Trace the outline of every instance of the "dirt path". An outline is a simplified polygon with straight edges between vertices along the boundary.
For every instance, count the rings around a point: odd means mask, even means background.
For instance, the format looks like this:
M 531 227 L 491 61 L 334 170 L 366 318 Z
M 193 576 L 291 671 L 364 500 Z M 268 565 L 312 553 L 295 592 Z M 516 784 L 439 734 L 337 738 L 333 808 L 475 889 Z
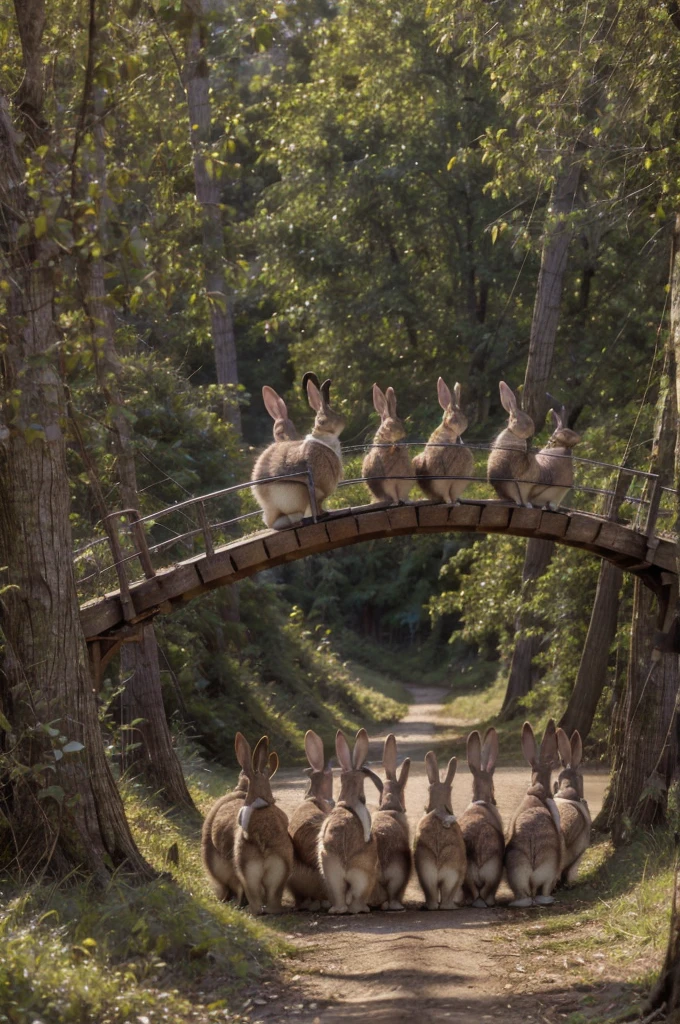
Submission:
M 264 987 L 259 1001 L 248 1008 L 252 1021 L 301 1022 L 313 1024 L 360 1021 L 429 1024 L 432 1020 L 462 1024 L 504 1018 L 507 1024 L 554 1018 L 536 1015 L 537 1000 L 511 994 L 507 978 L 508 952 L 498 941 L 498 927 L 524 914 L 549 915 L 550 909 L 536 908 L 530 912 L 510 910 L 503 906 L 486 910 L 462 909 L 457 911 L 430 913 L 421 910 L 422 896 L 416 880 L 411 881 L 406 896 L 407 911 L 395 914 L 383 913 L 337 918 L 320 915 L 292 915 L 280 920 L 288 937 L 301 949 L 292 980 L 294 994 Z M 422 761 L 427 750 L 436 748 L 448 739 L 456 723 L 445 718 L 441 689 L 410 686 L 413 702 L 406 717 L 393 730 L 397 736 L 400 759 L 410 755 L 413 762 L 407 790 L 408 813 L 413 828 L 421 815 L 426 798 L 427 782 Z M 507 820 L 524 794 L 528 781 L 528 768 L 499 768 L 496 772 L 496 797 L 502 817 Z M 280 804 L 288 813 L 298 801 L 304 782 L 296 771 L 283 772 L 275 787 Z M 470 800 L 470 774 L 463 762 L 454 781 L 453 798 L 454 811 L 460 814 Z M 585 789 L 593 815 L 600 809 L 607 776 L 586 772 Z M 371 759 L 380 760 L 383 737 L 375 736 L 371 748 Z M 375 805 L 371 786 L 367 784 L 368 803 Z M 509 890 L 500 890 L 501 902 Z

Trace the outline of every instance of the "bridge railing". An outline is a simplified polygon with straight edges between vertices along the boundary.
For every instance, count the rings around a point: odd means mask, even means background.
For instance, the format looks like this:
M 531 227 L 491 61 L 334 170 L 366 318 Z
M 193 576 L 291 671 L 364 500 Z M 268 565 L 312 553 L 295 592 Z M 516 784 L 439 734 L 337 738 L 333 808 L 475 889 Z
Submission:
M 83 600 L 119 589 L 124 605 L 129 599 L 129 580 L 143 577 L 150 578 L 166 565 L 203 553 L 212 554 L 217 546 L 265 526 L 251 489 L 254 481 L 248 481 L 184 500 L 142 517 L 136 509 L 126 509 L 111 513 L 100 527 L 102 534 L 76 550 L 74 564 L 78 586 Z M 574 483 L 562 506 L 621 522 L 651 538 L 656 533 L 674 536 L 674 491 L 661 485 L 658 476 L 642 470 L 573 457 Z M 363 457 L 373 444 L 343 447 L 344 478 L 333 496 L 325 504 L 328 511 L 360 506 L 375 501 L 360 471 Z M 499 499 L 486 479 L 486 462 L 491 445 L 473 444 L 465 446 L 473 453 L 475 467 L 461 501 Z M 319 517 L 312 474 L 309 470 L 297 476 L 283 475 L 257 481 L 296 480 L 308 486 L 313 521 Z M 410 500 L 426 500 L 413 473 Z M 414 454 L 424 447 L 425 442 L 400 444 Z

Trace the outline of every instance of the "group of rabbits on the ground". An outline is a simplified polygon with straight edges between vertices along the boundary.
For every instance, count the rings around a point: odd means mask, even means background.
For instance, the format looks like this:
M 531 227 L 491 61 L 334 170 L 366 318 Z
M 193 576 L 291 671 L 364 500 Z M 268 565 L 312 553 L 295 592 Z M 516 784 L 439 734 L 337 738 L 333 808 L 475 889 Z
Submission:
M 330 379 L 320 385 L 315 373 L 306 373 L 302 383 L 316 416 L 311 432 L 299 440 L 283 399 L 269 386 L 263 388 L 264 403 L 273 421 L 274 442 L 258 458 L 253 469 L 254 492 L 267 526 L 278 530 L 294 524 L 312 514 L 309 479 L 311 473 L 318 512 L 323 510 L 323 503 L 336 489 L 344 473 L 339 438 L 345 425 L 344 417 L 330 406 Z M 363 460 L 362 474 L 376 502 L 394 504 L 406 502 L 415 479 L 427 498 L 437 502 L 456 503 L 474 476 L 473 452 L 459 440 L 469 424 L 460 404 L 461 388 L 458 382 L 451 391 L 440 376 L 437 385 L 438 400 L 443 412 L 442 422 L 431 435 L 423 451 L 412 459 L 403 441 L 407 434 L 403 422 L 397 415 L 396 394 L 391 386 L 383 393 L 376 383 L 373 388 L 374 407 L 382 418 L 371 447 Z M 488 461 L 487 479 L 501 499 L 523 505 L 558 508 L 574 482 L 571 451 L 581 437 L 568 427 L 564 407 L 552 410 L 554 431 L 545 447 L 534 454 L 527 445 L 535 430 L 533 419 L 521 409 L 511 388 L 503 380 L 499 384 L 501 402 L 509 417 L 507 426 L 494 440 Z
M 449 910 L 465 905 L 493 907 L 504 868 L 514 896 L 510 906 L 523 907 L 554 902 L 552 893 L 559 880 L 573 881 L 590 838 L 590 816 L 584 797 L 581 771 L 582 743 L 577 731 L 570 738 L 550 720 L 539 749 L 529 722 L 524 724 L 521 741 L 523 752 L 532 769 L 531 783 L 508 828 L 507 842 L 494 798 L 493 774 L 498 754 L 497 730 L 488 728 L 483 743 L 477 730 L 467 740 L 467 762 L 472 775 L 472 801 L 459 819 L 453 814 L 451 794 L 457 761 L 452 757 L 442 779 L 434 752 L 424 757 L 430 792 L 424 816 L 419 821 L 412 847 L 405 805 L 405 792 L 411 762 L 407 757 L 398 769 L 396 736 L 388 735 L 383 752 L 384 781 L 366 765 L 370 741 L 364 728 L 357 733 L 353 751 L 341 730 L 336 734 L 336 752 L 340 768 L 340 792 L 337 804 L 333 800 L 333 777 L 320 736 L 310 730 L 305 735 L 309 782 L 305 797 L 289 819 L 277 805 L 270 784 L 278 765 L 278 755 L 269 752 L 268 736 L 260 739 L 253 752 L 241 732 L 236 734 L 235 747 L 241 773 L 235 790 L 216 801 L 205 819 L 202 836 L 203 863 L 219 899 L 246 902 L 252 914 L 281 912 L 284 889 L 288 886 L 298 911 L 327 908 L 329 914 L 362 913 L 374 908 L 399 911 L 414 864 L 428 910 Z M 367 778 L 379 789 L 379 809 L 371 816 L 363 793 Z M 552 795 L 550 773 L 560 762 L 562 769 Z

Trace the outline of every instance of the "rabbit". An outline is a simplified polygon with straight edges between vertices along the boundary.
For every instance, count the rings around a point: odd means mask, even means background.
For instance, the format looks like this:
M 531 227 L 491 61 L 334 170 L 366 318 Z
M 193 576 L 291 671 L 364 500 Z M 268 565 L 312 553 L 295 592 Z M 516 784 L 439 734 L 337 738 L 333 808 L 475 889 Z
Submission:
M 564 853 L 561 866 L 561 876 L 564 883 L 570 884 L 576 881 L 579 866 L 584 853 L 590 842 L 591 819 L 587 803 L 584 798 L 582 773 L 579 769 L 582 757 L 582 742 L 579 732 L 575 729 L 570 741 L 565 732 L 559 726 L 556 730 L 559 756 L 563 767 L 554 786 L 554 798 L 559 814 L 564 842 Z
M 320 829 L 334 805 L 333 794 L 333 776 L 330 766 L 325 763 L 323 741 L 314 731 L 308 730 L 305 735 L 305 749 L 310 767 L 305 770 L 309 777 L 309 785 L 303 800 L 291 816 L 288 827 L 294 850 L 294 862 L 288 885 L 294 897 L 297 910 L 318 911 L 327 900 L 327 891 L 319 866 L 317 850 Z
M 367 453 L 362 464 L 362 476 L 377 501 L 398 504 L 406 502 L 412 485 L 413 468 L 407 448 L 398 444 L 407 434 L 402 420 L 396 416 L 396 395 L 392 387 L 388 387 L 384 395 L 378 385 L 373 384 L 373 397 L 374 407 L 381 417 L 381 422 L 374 437 L 374 446 Z
M 436 755 L 431 750 L 426 754 L 425 762 L 429 783 L 429 795 L 426 810 L 417 827 L 414 854 L 415 867 L 426 901 L 427 910 L 441 910 L 454 909 L 462 905 L 464 900 L 463 887 L 466 871 L 466 856 L 465 845 L 461 829 L 452 810 L 451 789 L 457 765 L 455 756 L 449 761 L 444 782 L 440 781 Z
M 509 905 L 515 907 L 525 907 L 533 904 L 546 905 L 555 902 L 552 893 L 560 874 L 563 846 L 559 813 L 551 795 L 550 780 L 551 771 L 557 764 L 557 739 L 554 721 L 550 719 L 546 727 L 539 753 L 531 725 L 525 721 L 522 731 L 522 750 L 532 769 L 531 784 L 511 823 L 505 855 L 507 878 L 515 898 Z
M 238 903 L 242 903 L 243 889 L 237 874 L 234 862 L 234 840 L 240 811 L 246 799 L 248 784 L 248 778 L 242 770 L 234 790 L 215 801 L 205 818 L 202 830 L 202 858 L 204 866 L 218 898 L 223 901 L 234 900 Z M 259 760 L 261 747 L 267 745 L 267 737 L 262 737 L 255 746 L 254 756 Z M 276 755 L 271 755 L 269 765 L 270 775 L 276 770 Z
M 573 464 L 571 451 L 582 440 L 579 434 L 568 427 L 567 422 L 566 410 L 563 405 L 559 410 L 551 409 L 554 428 L 553 432 L 547 443 L 535 456 L 539 469 L 539 483 L 533 485 L 529 493 L 529 499 L 532 504 L 558 509 L 572 486 L 574 477 Z
M 532 418 L 518 407 L 516 398 L 511 389 L 504 381 L 499 381 L 501 404 L 509 415 L 508 425 L 493 441 L 487 464 L 487 478 L 501 499 L 530 507 L 529 496 L 535 483 L 540 479 L 540 468 L 535 455 L 528 450 L 528 441 L 534 434 L 534 423 Z
M 459 383 L 454 384 L 453 396 L 443 379 L 438 377 L 437 388 L 439 403 L 444 411 L 441 425 L 431 434 L 424 451 L 413 459 L 413 466 L 421 489 L 427 497 L 440 502 L 456 503 L 474 475 L 474 459 L 471 451 L 460 442 L 460 435 L 467 429 L 468 421 L 460 406 L 461 387 Z
M 323 511 L 323 501 L 334 492 L 343 473 L 339 437 L 345 425 L 345 419 L 331 408 L 328 399 L 329 380 L 321 389 L 309 378 L 306 385 L 309 403 L 316 413 L 315 423 L 311 433 L 303 439 L 295 441 L 278 441 L 269 446 L 257 459 L 253 472 L 253 480 L 285 475 L 302 478 L 297 480 L 279 480 L 268 483 L 254 484 L 253 493 L 262 510 L 266 525 L 271 528 L 281 529 L 299 522 L 306 516 L 311 515 L 311 500 L 307 481 L 309 468 L 312 474 L 318 511 Z
M 261 389 L 265 406 L 273 421 L 273 438 L 275 442 L 288 441 L 296 441 L 298 436 L 296 429 L 289 417 L 285 401 L 280 397 L 274 389 L 266 385 Z
M 234 861 L 251 913 L 280 914 L 282 894 L 293 865 L 293 844 L 288 832 L 288 819 L 284 812 L 276 806 L 270 783 L 278 765 L 278 758 L 272 761 L 268 754 L 268 738 L 264 737 L 253 754 L 247 741 L 241 733 L 237 733 L 235 739 L 236 758 L 248 780 L 246 799 L 239 813 L 234 845 Z
M 318 853 L 320 866 L 332 904 L 327 913 L 337 914 L 369 912 L 368 899 L 374 889 L 378 868 L 377 842 L 371 830 L 371 817 L 365 803 L 364 786 L 366 775 L 362 769 L 368 753 L 369 741 L 366 731 L 362 728 L 357 734 L 352 754 L 343 733 L 339 729 L 336 736 L 336 751 L 341 768 L 341 788 L 339 801 L 324 821 L 319 837 Z
M 465 844 L 467 856 L 467 870 L 464 885 L 466 897 L 474 907 L 486 907 L 495 905 L 495 895 L 502 877 L 505 842 L 502 821 L 495 802 L 493 776 L 499 748 L 497 731 L 493 728 L 486 731 L 483 746 L 478 730 L 470 732 L 467 742 L 467 762 L 473 777 L 472 802 L 461 815 L 459 822 Z
M 376 885 L 369 900 L 370 906 L 380 906 L 381 910 L 400 911 L 404 909 L 402 899 L 411 874 L 412 859 L 410 847 L 409 828 L 405 806 L 405 790 L 410 768 L 410 759 L 406 758 L 397 774 L 397 747 L 395 734 L 389 734 L 385 741 L 382 761 L 386 779 L 385 784 L 368 769 L 364 769 L 374 782 L 380 793 L 379 810 L 373 814 L 372 832 L 377 844 L 378 860 L 378 875 Z

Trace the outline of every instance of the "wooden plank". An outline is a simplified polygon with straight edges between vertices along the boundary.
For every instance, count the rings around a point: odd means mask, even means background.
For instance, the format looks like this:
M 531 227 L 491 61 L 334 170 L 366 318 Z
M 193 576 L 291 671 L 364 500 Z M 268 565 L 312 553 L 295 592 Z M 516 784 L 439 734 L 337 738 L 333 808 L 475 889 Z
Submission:
M 229 546 L 229 554 L 238 572 L 261 564 L 264 568 L 268 560 L 267 552 L 263 540 L 258 539 L 252 540 L 249 538 L 245 540 Z
M 565 536 L 569 523 L 568 513 L 560 513 L 543 511 L 541 514 L 541 519 L 539 527 L 537 531 L 543 537 L 548 537 L 557 539 L 561 539 Z
M 571 511 L 568 515 L 568 525 L 564 538 L 567 542 L 575 544 L 593 544 L 596 540 L 602 526 L 602 520 L 594 517 L 581 514 Z
M 417 507 L 417 513 L 418 523 L 420 528 L 439 528 L 447 526 L 449 522 L 449 517 L 450 505 L 443 504 L 425 504 Z
M 131 593 L 137 615 L 141 615 L 166 601 L 181 597 L 187 591 L 201 586 L 202 581 L 195 564 L 191 562 L 159 571 L 152 579 L 146 580 L 131 587 Z
M 324 523 L 328 536 L 331 542 L 346 540 L 358 536 L 359 532 L 358 525 L 355 517 L 350 515 L 339 518 L 331 518 Z
M 209 583 L 219 579 L 226 580 L 236 572 L 228 550 L 221 549 L 217 549 L 212 557 L 208 557 L 205 555 L 199 556 L 195 561 L 196 567 L 203 582 Z
M 310 553 L 321 550 L 328 546 L 329 542 L 325 524 L 322 522 L 317 522 L 294 529 L 298 539 L 300 549 Z
M 623 554 L 633 559 L 641 561 L 646 560 L 647 539 L 644 535 L 610 521 L 603 523 L 597 539 L 597 546 L 602 549 Z
M 414 505 L 404 505 L 402 506 L 395 506 L 388 509 L 387 514 L 391 530 L 395 531 L 400 530 L 415 531 L 418 526 L 418 514 Z
M 372 534 L 383 533 L 389 533 L 390 529 L 390 524 L 387 510 L 382 510 L 368 511 L 361 514 L 357 514 L 356 519 L 358 526 L 359 534 L 363 536 Z
M 103 634 L 120 625 L 124 622 L 123 612 L 119 597 L 115 595 L 110 595 L 104 598 L 89 602 L 82 607 L 80 617 L 83 630 L 87 639 L 88 638 Z
M 540 525 L 542 510 L 537 508 L 528 508 L 520 506 L 515 506 L 511 511 L 509 529 L 512 530 L 531 532 L 537 530 Z
M 677 572 L 677 549 L 676 544 L 671 541 L 664 539 L 660 539 L 659 544 L 654 554 L 653 564 L 675 575 Z
M 513 507 L 500 504 L 490 503 L 483 508 L 477 529 L 481 532 L 503 531 L 507 529 L 510 521 L 510 517 L 513 509 Z
M 299 548 L 299 542 L 296 530 L 292 529 L 288 529 L 280 531 L 271 531 L 267 536 L 263 538 L 263 543 L 270 559 L 274 559 L 291 553 Z
M 465 503 L 450 507 L 448 521 L 450 528 L 463 530 L 476 528 L 479 522 L 484 507 L 480 504 L 469 503 Z

